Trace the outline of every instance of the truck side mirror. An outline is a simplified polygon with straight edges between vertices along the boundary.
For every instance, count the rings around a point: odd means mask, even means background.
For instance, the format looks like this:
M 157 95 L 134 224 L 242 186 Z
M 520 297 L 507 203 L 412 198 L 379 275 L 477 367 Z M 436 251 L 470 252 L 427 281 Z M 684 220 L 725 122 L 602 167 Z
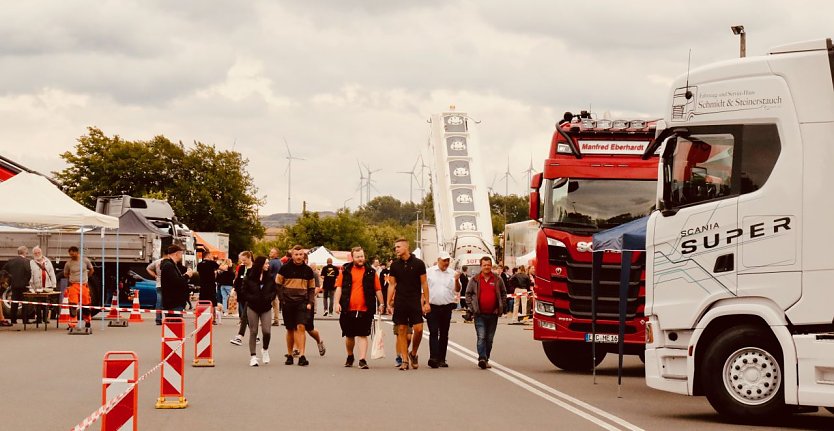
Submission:
M 530 219 L 535 220 L 539 220 L 540 216 L 539 212 L 540 206 L 540 194 L 539 190 L 542 184 L 543 180 L 543 175 L 540 173 L 533 175 L 532 177 L 530 186 L 532 190 L 530 194 L 529 205 L 529 215 Z

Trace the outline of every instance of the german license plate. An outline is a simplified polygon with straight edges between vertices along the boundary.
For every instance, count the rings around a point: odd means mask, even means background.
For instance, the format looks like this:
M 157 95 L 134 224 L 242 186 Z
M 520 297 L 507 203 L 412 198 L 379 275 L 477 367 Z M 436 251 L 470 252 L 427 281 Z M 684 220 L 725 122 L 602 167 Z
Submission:
M 598 343 L 618 343 L 618 334 L 595 334 L 595 341 Z M 589 333 L 586 333 L 585 338 L 585 342 L 592 342 L 593 338 L 593 334 Z

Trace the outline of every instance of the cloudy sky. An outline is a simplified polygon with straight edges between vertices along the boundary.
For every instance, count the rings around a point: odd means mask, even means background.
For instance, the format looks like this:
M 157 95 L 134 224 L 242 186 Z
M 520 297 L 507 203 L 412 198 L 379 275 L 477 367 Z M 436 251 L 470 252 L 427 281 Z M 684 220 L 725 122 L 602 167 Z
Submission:
M 261 214 L 287 211 L 285 138 L 295 155 L 307 159 L 293 163 L 293 212 L 300 211 L 302 199 L 315 211 L 359 204 L 357 159 L 376 170 L 374 195 L 389 194 L 406 201 L 409 196 L 408 176 L 397 171 L 410 171 L 427 140 L 429 115 L 446 110 L 451 103 L 482 122 L 477 128 L 483 153 L 489 156 L 482 168 L 489 183 L 506 170 L 507 160 L 518 183 L 509 182 L 510 194 L 524 191 L 524 171 L 531 162 L 538 168 L 546 154 L 554 124 L 563 112 L 590 108 L 598 114 L 609 112 L 612 118 L 661 117 L 670 80 L 686 71 L 688 49 L 692 49 L 692 67 L 738 56 L 738 41 L 729 26 L 743 23 L 748 32 L 748 55 L 763 55 L 769 47 L 793 41 L 834 37 L 834 3 L 826 1 L 595 1 L 383 0 L 181 1 L 147 0 L 44 1 L 6 2 L 0 36 L 0 153 L 43 173 L 63 168 L 59 153 L 71 149 L 89 125 L 128 139 L 147 139 L 159 134 L 188 144 L 196 140 L 239 151 L 250 160 L 249 169 L 266 203 Z M 504 192 L 505 184 L 496 180 L 495 189 Z

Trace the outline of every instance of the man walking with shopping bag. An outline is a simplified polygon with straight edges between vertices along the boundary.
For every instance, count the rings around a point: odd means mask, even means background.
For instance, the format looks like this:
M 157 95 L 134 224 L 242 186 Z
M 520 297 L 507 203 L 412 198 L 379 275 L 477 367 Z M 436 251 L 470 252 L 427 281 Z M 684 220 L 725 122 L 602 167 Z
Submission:
M 366 262 L 364 252 L 361 247 L 354 247 L 351 251 L 352 262 L 346 265 L 335 282 L 336 290 L 334 295 L 335 311 L 340 314 L 340 324 L 345 341 L 347 356 L 345 367 L 352 367 L 354 362 L 354 351 L 358 337 L 359 351 L 359 360 L 358 364 L 360 369 L 369 369 L 366 358 L 368 347 L 368 338 L 371 333 L 371 326 L 373 322 L 375 299 L 379 305 L 380 313 L 383 306 L 383 299 L 380 282 L 375 270 Z
M 429 337 L 430 357 L 427 364 L 432 368 L 447 367 L 446 358 L 448 340 L 452 311 L 456 305 L 455 301 L 456 293 L 462 289 L 459 280 L 460 274 L 450 268 L 450 255 L 445 251 L 440 251 L 437 263 L 427 270 L 426 274 L 429 291 L 430 312 L 426 318 L 429 329 Z

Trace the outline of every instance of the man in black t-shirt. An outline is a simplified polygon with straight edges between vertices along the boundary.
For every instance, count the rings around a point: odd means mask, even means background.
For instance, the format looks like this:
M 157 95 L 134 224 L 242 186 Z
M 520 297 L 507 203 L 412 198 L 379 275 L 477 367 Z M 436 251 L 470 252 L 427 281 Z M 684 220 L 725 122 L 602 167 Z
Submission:
M 404 361 L 399 370 L 407 370 L 410 364 L 413 369 L 418 368 L 418 359 L 417 352 L 422 338 L 423 324 L 423 315 L 430 313 L 429 295 L 426 277 L 426 267 L 422 261 L 410 253 L 408 240 L 400 238 L 395 241 L 395 253 L 398 257 L 391 265 L 389 276 L 389 286 L 390 290 L 388 302 L 389 308 L 393 309 L 393 321 L 397 328 L 397 351 Z M 412 348 L 410 354 L 408 350 L 408 326 L 413 327 Z
M 332 264 L 332 258 L 327 258 L 327 265 L 321 269 L 321 273 L 323 292 L 323 300 L 324 316 L 332 315 L 333 314 L 335 287 L 335 282 L 339 274 L 339 269 Z

